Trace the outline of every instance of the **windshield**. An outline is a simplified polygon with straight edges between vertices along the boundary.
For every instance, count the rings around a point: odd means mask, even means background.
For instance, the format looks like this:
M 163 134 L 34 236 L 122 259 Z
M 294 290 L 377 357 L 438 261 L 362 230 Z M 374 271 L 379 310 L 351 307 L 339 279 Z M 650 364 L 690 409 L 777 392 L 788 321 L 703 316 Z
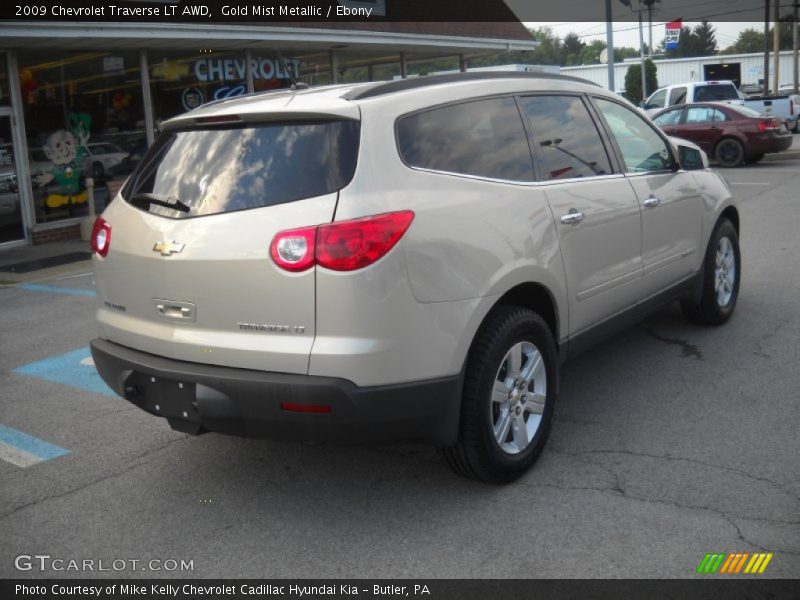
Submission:
M 337 191 L 349 183 L 355 170 L 358 148 L 359 125 L 356 121 L 273 123 L 247 127 L 186 130 L 164 133 L 140 164 L 123 191 L 124 199 L 149 212 L 172 218 L 194 217 L 264 207 L 323 195 Z

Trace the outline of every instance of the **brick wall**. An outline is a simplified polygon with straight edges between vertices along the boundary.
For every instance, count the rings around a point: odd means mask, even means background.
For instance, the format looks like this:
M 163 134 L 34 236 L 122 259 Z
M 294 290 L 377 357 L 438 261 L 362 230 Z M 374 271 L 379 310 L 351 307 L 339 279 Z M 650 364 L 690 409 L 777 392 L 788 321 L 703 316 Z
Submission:
M 80 225 L 76 224 L 58 228 L 39 231 L 32 232 L 32 243 L 36 245 L 78 239 L 80 238 Z

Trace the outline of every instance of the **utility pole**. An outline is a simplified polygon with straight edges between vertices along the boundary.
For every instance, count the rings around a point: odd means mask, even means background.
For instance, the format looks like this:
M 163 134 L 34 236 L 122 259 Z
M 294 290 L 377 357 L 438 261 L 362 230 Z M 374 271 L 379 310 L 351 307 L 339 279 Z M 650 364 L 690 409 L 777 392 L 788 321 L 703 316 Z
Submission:
M 615 81 L 615 64 L 613 40 L 613 18 L 611 0 L 605 0 L 606 26 L 607 47 L 608 85 L 608 89 L 612 92 L 616 92 Z
M 769 91 L 769 39 L 768 41 L 770 14 L 770 0 L 764 0 L 765 5 L 764 20 L 764 57 L 763 80 L 763 94 L 767 95 Z
M 648 15 L 649 33 L 649 38 L 648 53 L 651 60 L 653 56 L 653 41 L 652 18 L 653 4 L 655 0 L 647 0 Z
M 795 0 L 793 8 L 793 93 L 796 94 L 800 93 L 798 88 L 799 66 L 799 48 L 798 15 L 798 8 L 800 4 L 800 0 Z
M 638 13 L 640 45 L 640 54 L 641 76 L 642 98 L 643 102 L 648 96 L 647 92 L 645 68 L 644 42 L 643 37 L 643 29 L 641 3 Z
M 777 95 L 779 88 L 780 46 L 780 9 L 779 0 L 775 0 L 774 5 L 775 16 L 773 42 L 774 60 L 773 83 L 773 93 Z

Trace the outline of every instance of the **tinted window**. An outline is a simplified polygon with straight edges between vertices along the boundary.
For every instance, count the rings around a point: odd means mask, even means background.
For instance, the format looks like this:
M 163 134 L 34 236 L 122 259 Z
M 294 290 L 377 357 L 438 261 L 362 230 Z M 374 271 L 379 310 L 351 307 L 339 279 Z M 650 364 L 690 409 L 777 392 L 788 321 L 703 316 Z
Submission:
M 683 109 L 676 109 L 661 114 L 653 118 L 653 121 L 658 125 L 662 127 L 665 126 L 671 126 L 678 125 L 680 121 Z
M 739 99 L 738 94 L 734 86 L 729 84 L 721 85 L 704 85 L 695 87 L 694 98 L 694 102 L 706 102 L 711 101 Z
M 670 92 L 669 101 L 669 105 L 682 104 L 686 101 L 687 89 L 686 87 L 679 87 L 674 89 Z
M 600 98 L 596 98 L 597 105 L 608 125 L 619 147 L 626 166 L 629 172 L 637 172 L 666 170 L 671 168 L 670 156 L 666 142 L 660 137 L 649 123 L 635 111 L 617 103 Z
M 724 121 L 726 120 L 725 115 L 718 109 L 711 107 L 691 107 L 687 109 L 686 124 L 693 124 Z
M 520 115 L 513 98 L 496 98 L 458 104 L 434 109 L 401 118 L 397 126 L 397 135 L 400 157 L 410 166 L 454 173 L 473 175 L 506 180 L 527 181 L 534 180 L 530 152 Z
M 355 170 L 358 148 L 359 123 L 351 121 L 320 123 L 271 124 L 242 128 L 191 130 L 166 133 L 160 138 L 136 170 L 123 192 L 124 199 L 131 201 L 138 194 L 151 194 L 161 200 L 171 203 L 179 201 L 189 207 L 189 212 L 133 201 L 137 205 L 155 214 L 177 218 L 212 214 L 263 207 L 326 194 L 339 190 L 349 182 Z
M 521 98 L 523 113 L 532 132 L 541 178 L 547 180 L 583 177 L 609 174 L 611 170 L 609 160 L 596 127 L 586 107 L 580 98 L 565 96 L 533 96 Z
M 666 90 L 661 90 L 654 93 L 647 102 L 647 109 L 659 108 L 663 108 L 665 104 L 666 96 Z

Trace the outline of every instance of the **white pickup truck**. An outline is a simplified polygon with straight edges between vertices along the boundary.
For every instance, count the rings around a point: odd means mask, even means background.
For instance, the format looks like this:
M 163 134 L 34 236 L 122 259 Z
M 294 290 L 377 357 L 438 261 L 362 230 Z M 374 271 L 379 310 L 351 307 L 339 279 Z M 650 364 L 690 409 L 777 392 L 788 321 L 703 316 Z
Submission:
M 639 106 L 650 116 L 667 107 L 679 104 L 687 104 L 695 102 L 701 102 L 720 101 L 747 106 L 765 115 L 779 117 L 786 121 L 788 128 L 796 132 L 798 131 L 798 112 L 800 108 L 797 97 L 785 95 L 765 97 L 753 97 L 743 100 L 740 95 L 733 81 L 705 81 L 679 84 L 663 87 L 657 90 Z

